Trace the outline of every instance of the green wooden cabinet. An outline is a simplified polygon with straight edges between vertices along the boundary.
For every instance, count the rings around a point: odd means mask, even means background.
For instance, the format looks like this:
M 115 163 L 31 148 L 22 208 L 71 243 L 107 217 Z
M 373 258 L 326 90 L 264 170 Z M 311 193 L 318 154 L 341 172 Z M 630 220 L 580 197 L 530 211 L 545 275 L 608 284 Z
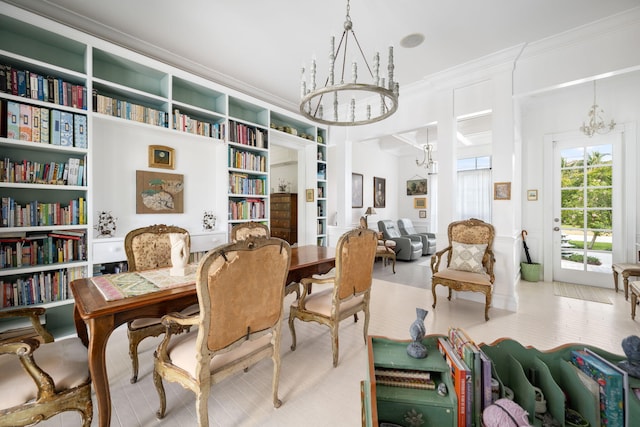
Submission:
M 368 346 L 368 377 L 363 386 L 363 426 L 377 426 L 383 422 L 406 426 L 457 426 L 457 401 L 450 374 L 449 368 L 437 348 L 437 336 L 426 337 L 423 341 L 428 350 L 428 356 L 424 359 L 414 359 L 407 355 L 406 348 L 409 341 L 399 341 L 370 335 Z M 426 390 L 403 387 L 380 385 L 376 379 L 375 370 L 381 368 L 429 372 L 436 387 L 442 382 L 446 385 L 448 392 L 446 396 L 439 395 L 435 389 Z

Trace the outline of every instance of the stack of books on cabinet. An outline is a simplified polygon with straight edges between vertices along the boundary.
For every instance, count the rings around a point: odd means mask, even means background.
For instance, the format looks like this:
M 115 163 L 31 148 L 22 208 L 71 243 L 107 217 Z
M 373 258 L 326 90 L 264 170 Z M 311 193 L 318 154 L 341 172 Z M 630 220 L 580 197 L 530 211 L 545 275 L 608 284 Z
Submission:
M 547 351 L 540 351 L 509 339 L 499 340 L 490 345 L 478 345 L 460 328 L 451 328 L 447 336 L 427 336 L 423 341 L 428 350 L 426 359 L 414 359 L 405 354 L 408 342 L 379 337 L 369 337 L 369 366 L 367 379 L 362 382 L 363 425 L 376 426 L 385 422 L 400 425 L 414 425 L 412 420 L 421 420 L 425 425 L 482 427 L 484 410 L 502 398 L 510 398 L 527 412 L 530 425 L 537 426 L 551 425 L 553 419 L 560 425 L 578 425 L 632 427 L 640 417 L 640 379 L 629 376 L 618 364 L 624 358 L 593 347 L 577 344 L 566 345 Z M 394 369 L 394 377 L 411 377 L 415 371 L 429 373 L 428 377 L 436 383 L 431 387 L 413 386 L 410 381 L 405 384 L 381 374 L 382 369 Z M 439 384 L 446 386 L 447 394 L 437 394 Z

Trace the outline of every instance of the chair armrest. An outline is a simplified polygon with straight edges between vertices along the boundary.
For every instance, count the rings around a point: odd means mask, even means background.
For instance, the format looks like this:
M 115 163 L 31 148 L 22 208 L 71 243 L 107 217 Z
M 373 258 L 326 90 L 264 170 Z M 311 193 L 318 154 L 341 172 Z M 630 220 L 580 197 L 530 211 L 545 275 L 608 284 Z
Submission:
M 177 312 L 168 314 L 162 317 L 162 324 L 169 328 L 173 326 L 190 326 L 197 325 L 199 321 L 199 313 L 189 316 Z
M 24 307 L 0 312 L 0 319 L 24 317 L 29 319 L 34 329 L 42 338 L 45 343 L 52 342 L 54 341 L 54 337 L 46 330 L 40 322 L 39 316 L 44 315 L 46 311 L 46 309 L 42 307 Z M 2 335 L 0 332 L 0 338 Z
M 311 288 L 313 284 L 329 284 L 329 283 L 333 284 L 335 281 L 335 276 L 331 277 L 323 278 L 303 278 L 300 282 L 302 286 L 302 291 L 297 303 L 299 308 L 304 309 L 305 307 L 305 303 L 306 297 L 310 294 Z
M 402 236 L 408 238 L 412 241 L 417 242 L 422 242 L 422 240 L 421 236 L 417 235 L 405 235 L 407 236 Z
M 485 266 L 488 276 L 489 274 L 489 279 L 491 283 L 494 283 L 495 279 L 494 271 L 493 271 L 495 260 L 494 254 L 493 253 L 491 249 L 487 249 L 485 256 L 487 259 Z
M 449 246 L 433 254 L 430 261 L 432 272 L 435 273 L 439 271 L 440 262 L 441 262 L 445 254 L 449 252 L 452 248 L 452 246 Z
M 50 399 L 55 393 L 55 385 L 52 378 L 37 365 L 33 357 L 33 352 L 40 346 L 40 342 L 36 339 L 32 338 L 26 338 L 19 341 L 13 342 L 8 342 L 0 344 L 0 355 L 7 354 L 14 354 L 19 358 L 22 365 L 25 370 L 34 382 L 38 390 L 36 401 L 40 401 Z

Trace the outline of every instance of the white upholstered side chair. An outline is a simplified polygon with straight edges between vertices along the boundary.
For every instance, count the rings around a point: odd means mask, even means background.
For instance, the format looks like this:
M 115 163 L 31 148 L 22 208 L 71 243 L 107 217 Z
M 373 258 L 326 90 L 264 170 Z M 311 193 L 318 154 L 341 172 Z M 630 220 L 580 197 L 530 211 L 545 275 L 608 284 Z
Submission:
M 190 316 L 168 315 L 162 319 L 166 329 L 165 335 L 155 354 L 154 380 L 160 401 L 160 407 L 157 413 L 158 418 L 163 418 L 166 410 L 166 398 L 163 380 L 176 382 L 195 393 L 198 427 L 208 426 L 208 399 L 212 386 L 233 374 L 246 369 L 264 358 L 270 357 L 273 362 L 272 393 L 273 406 L 279 407 L 278 388 L 280 368 L 280 346 L 285 284 L 291 258 L 291 248 L 287 242 L 277 238 L 249 237 L 246 239 L 224 245 L 212 250 L 200 261 L 196 276 L 196 287 L 200 310 L 199 315 Z M 176 336 L 175 332 L 183 327 L 198 325 L 198 329 Z
M 45 315 L 45 309 L 41 307 L 29 307 L 4 311 L 0 311 L 0 319 L 16 318 L 20 317 L 29 319 L 37 336 L 26 338 L 6 338 L 0 333 L 0 427 L 12 427 L 31 426 L 66 411 L 79 411 L 83 427 L 90 427 L 93 413 L 87 349 L 77 337 L 54 341 L 53 337 L 40 323 L 39 317 Z

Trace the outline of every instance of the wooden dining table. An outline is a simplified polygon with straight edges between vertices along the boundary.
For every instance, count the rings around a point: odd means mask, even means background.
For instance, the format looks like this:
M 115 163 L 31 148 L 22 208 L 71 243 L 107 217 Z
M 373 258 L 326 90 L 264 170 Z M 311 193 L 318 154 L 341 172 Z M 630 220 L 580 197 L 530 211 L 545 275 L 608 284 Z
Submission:
M 87 347 L 89 368 L 98 408 L 99 426 L 104 427 L 110 426 L 111 414 L 111 400 L 106 363 L 106 349 L 108 340 L 112 332 L 119 326 L 135 319 L 148 317 L 159 318 L 168 313 L 179 311 L 197 302 L 197 298 L 195 282 L 142 295 L 107 301 L 101 292 L 88 277 L 71 282 L 70 286 L 74 299 L 74 320 L 78 336 Z M 299 281 L 314 274 L 324 274 L 335 266 L 335 248 L 310 245 L 292 248 L 290 265 L 286 284 Z

